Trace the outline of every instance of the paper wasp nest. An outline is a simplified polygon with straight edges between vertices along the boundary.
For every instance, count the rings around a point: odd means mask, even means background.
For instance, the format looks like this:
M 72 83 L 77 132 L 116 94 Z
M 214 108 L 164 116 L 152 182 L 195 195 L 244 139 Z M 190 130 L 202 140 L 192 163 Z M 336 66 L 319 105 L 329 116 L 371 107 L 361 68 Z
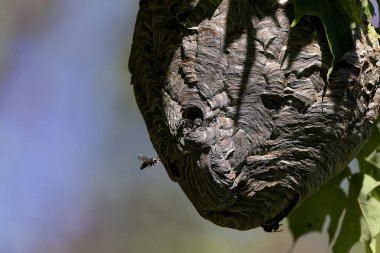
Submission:
M 280 4 L 276 1 L 266 0 L 176 0 L 141 0 L 129 65 L 137 103 L 143 116 L 153 144 L 171 179 L 179 184 L 201 216 L 219 225 L 242 230 L 263 226 L 266 231 L 276 230 L 279 222 L 300 202 L 318 189 L 328 180 L 339 173 L 356 154 L 368 138 L 372 124 L 377 116 L 379 107 L 378 76 L 378 44 L 373 45 L 367 39 L 356 36 L 356 50 L 347 52 L 340 63 L 335 66 L 328 83 L 326 79 L 332 58 L 321 22 L 318 18 L 305 17 L 296 27 L 289 28 L 294 15 L 291 4 Z

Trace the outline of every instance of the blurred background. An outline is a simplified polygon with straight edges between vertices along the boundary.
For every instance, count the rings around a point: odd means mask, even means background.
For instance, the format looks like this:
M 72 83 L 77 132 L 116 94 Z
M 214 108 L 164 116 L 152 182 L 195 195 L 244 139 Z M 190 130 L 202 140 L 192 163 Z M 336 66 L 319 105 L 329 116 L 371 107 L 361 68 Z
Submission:
M 218 227 L 200 217 L 177 185 L 170 181 L 162 166 L 152 167 L 140 172 L 140 161 L 136 158 L 136 154 L 155 155 L 143 121 L 136 106 L 127 66 L 136 15 L 138 10 L 138 0 L 91 0 L 0 0 L 0 253 L 124 253 L 197 252 L 201 253 L 254 252 L 329 252 L 327 234 L 314 233 L 306 236 L 294 245 L 285 220 L 282 232 L 267 234 L 261 228 L 244 232 Z M 361 252 L 358 244 L 351 252 Z

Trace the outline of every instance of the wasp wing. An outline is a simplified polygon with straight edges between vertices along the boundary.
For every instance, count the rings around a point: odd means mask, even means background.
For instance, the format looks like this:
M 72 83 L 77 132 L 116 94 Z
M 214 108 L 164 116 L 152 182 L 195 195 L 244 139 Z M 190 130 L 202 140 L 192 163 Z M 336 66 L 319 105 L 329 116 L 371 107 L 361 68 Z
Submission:
M 151 159 L 148 157 L 144 155 L 140 154 L 137 155 L 137 156 L 140 161 L 145 162 L 149 162 Z

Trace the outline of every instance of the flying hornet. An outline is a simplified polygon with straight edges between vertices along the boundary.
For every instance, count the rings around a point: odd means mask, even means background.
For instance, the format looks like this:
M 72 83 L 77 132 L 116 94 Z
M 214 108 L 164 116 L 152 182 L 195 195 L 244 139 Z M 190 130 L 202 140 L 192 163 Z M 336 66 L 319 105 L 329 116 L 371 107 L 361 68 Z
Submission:
M 141 162 L 142 160 L 142 166 L 141 164 L 140 170 L 142 170 L 147 167 L 154 166 L 161 162 L 159 158 L 158 157 L 154 157 L 150 158 L 144 155 L 138 154 L 140 155 L 137 155 L 138 158 Z

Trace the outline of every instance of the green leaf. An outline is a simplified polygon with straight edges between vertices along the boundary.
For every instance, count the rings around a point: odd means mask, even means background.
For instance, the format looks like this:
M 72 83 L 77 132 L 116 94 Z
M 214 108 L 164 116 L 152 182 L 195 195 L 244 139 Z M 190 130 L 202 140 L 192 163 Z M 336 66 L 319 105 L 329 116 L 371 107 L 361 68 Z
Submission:
M 363 218 L 361 230 L 361 236 L 360 240 L 364 245 L 367 252 L 370 253 L 380 252 L 380 208 L 380 187 L 380 132 L 379 127 L 375 125 L 372 130 L 372 133 L 367 143 L 357 156 L 360 167 L 360 170 L 363 175 L 363 181 L 362 188 L 358 197 L 358 201 Z M 379 118 L 376 124 L 379 124 Z
M 369 155 L 365 160 L 376 167 L 376 168 L 380 169 L 380 150 L 378 149 L 377 149 Z
M 380 182 L 375 180 L 368 175 L 364 175 L 363 186 L 361 190 L 359 195 L 358 200 L 363 216 L 368 227 L 372 239 L 378 236 L 380 232 L 380 199 L 376 192 L 373 192 L 376 187 L 380 186 Z
M 361 232 L 360 241 L 364 246 L 366 253 L 375 253 L 375 242 L 371 237 L 370 232 L 367 225 L 364 220 L 365 219 L 361 219 L 361 225 L 362 229 Z
M 353 48 L 352 30 L 355 24 L 351 13 L 347 11 L 349 7 L 350 0 L 295 0 L 294 5 L 295 17 L 292 26 L 294 26 L 299 22 L 302 17 L 306 15 L 319 17 L 323 23 L 331 52 L 333 56 L 333 60 L 332 65 L 336 64 L 341 59 L 345 52 Z M 344 4 L 340 3 L 344 1 Z
M 375 10 L 374 6 L 371 1 L 367 1 L 367 3 L 368 7 L 367 7 L 370 14 L 370 17 L 375 16 Z
M 380 38 L 380 37 L 376 29 L 372 26 L 371 21 L 371 17 L 374 16 L 374 8 L 371 2 L 367 0 L 362 0 L 362 9 L 365 15 L 366 15 L 366 19 L 368 23 L 367 31 L 370 36 L 375 39 L 376 39 Z
M 375 12 L 374 11 L 374 7 L 370 1 L 366 0 L 362 0 L 362 8 L 367 17 L 367 20 L 370 21 L 370 19 L 373 15 L 374 17 Z
M 288 216 L 288 225 L 295 241 L 301 237 L 301 236 L 314 231 L 321 231 L 327 216 L 330 216 L 331 221 L 328 230 L 330 241 L 332 240 L 336 232 L 340 217 L 344 209 L 346 202 L 346 196 L 344 192 L 340 187 L 341 183 L 350 172 L 348 168 L 331 180 L 318 192 L 313 196 L 307 199 L 296 209 Z
M 348 253 L 354 244 L 358 241 L 361 236 L 361 211 L 357 199 L 360 193 L 361 187 L 362 189 L 363 175 L 358 173 L 352 176 L 349 181 L 349 193 L 347 201 L 346 208 L 339 234 L 332 248 L 334 253 Z

